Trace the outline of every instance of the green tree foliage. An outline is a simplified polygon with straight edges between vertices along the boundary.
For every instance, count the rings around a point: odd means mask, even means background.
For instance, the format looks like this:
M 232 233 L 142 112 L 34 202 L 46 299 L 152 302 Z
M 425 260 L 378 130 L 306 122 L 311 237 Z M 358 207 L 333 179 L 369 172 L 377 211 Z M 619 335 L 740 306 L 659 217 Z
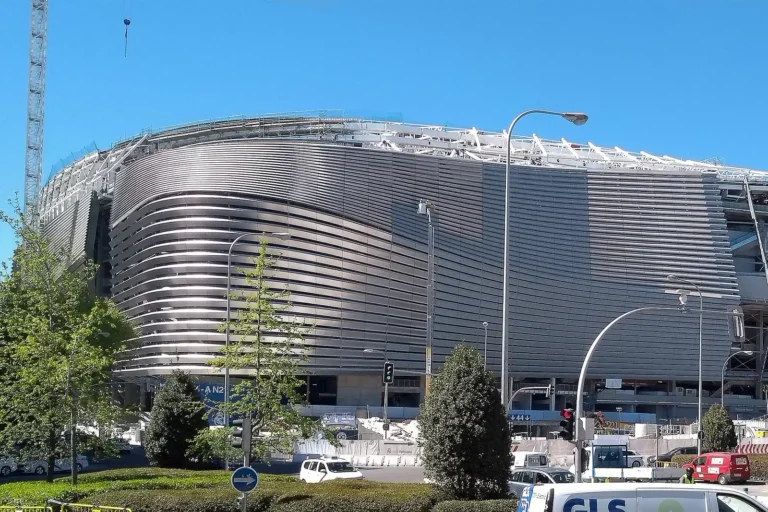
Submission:
M 198 466 L 220 466 L 223 461 L 232 461 L 239 466 L 243 459 L 243 449 L 232 447 L 232 436 L 229 430 L 222 428 L 207 429 L 201 431 L 190 446 L 187 452 L 188 458 Z
M 161 467 L 182 468 L 187 465 L 187 454 L 196 437 L 207 425 L 205 418 L 206 411 L 204 403 L 200 399 L 195 384 L 189 374 L 176 370 L 166 381 L 155 397 L 148 426 L 145 447 L 146 454 L 150 462 Z
M 728 415 L 727 411 L 719 405 L 713 405 L 705 414 L 702 420 L 702 429 L 704 432 L 703 451 L 708 452 L 712 452 L 729 451 L 737 445 L 737 440 L 733 422 Z
M 491 499 L 506 496 L 511 464 L 511 436 L 509 426 L 493 374 L 483 368 L 482 356 L 468 344 L 459 344 L 447 359 L 441 371 L 431 382 L 430 392 L 422 406 L 419 419 L 422 438 L 422 456 L 424 461 L 425 475 L 437 485 L 459 499 Z
M 0 453 L 14 453 L 22 460 L 29 458 L 47 460 L 49 469 L 48 478 L 53 479 L 53 462 L 57 453 L 67 457 L 71 451 L 66 434 L 73 416 L 77 425 L 98 427 L 104 431 L 114 425 L 121 410 L 112 402 L 110 383 L 115 354 L 123 348 L 125 340 L 136 336 L 133 327 L 110 299 L 94 296 L 91 285 L 97 266 L 89 261 L 73 267 L 42 233 L 28 225 L 16 202 L 13 215 L 0 211 L 0 219 L 14 230 L 18 244 L 11 265 L 4 264 L 0 270 L 0 388 Z
M 222 349 L 222 356 L 211 361 L 212 365 L 220 369 L 228 366 L 230 370 L 244 376 L 232 389 L 233 398 L 228 409 L 229 415 L 251 416 L 253 425 L 252 455 L 254 460 L 265 461 L 269 452 L 292 453 L 296 441 L 306 438 L 320 430 L 320 426 L 309 418 L 301 415 L 298 407 L 307 404 L 301 389 L 305 382 L 299 376 L 302 362 L 307 359 L 302 337 L 311 329 L 305 323 L 295 317 L 287 318 L 290 293 L 288 289 L 273 290 L 268 281 L 277 261 L 268 254 L 268 242 L 262 238 L 258 254 L 254 259 L 252 268 L 243 269 L 248 288 L 244 293 L 233 295 L 231 299 L 242 301 L 243 305 L 230 324 L 231 342 L 229 348 Z M 326 432 L 326 438 L 332 439 Z

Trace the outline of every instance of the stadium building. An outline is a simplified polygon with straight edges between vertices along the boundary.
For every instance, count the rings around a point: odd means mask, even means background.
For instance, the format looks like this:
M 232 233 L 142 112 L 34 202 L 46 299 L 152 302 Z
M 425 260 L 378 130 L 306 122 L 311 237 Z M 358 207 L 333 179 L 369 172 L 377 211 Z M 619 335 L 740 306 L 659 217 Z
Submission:
M 243 233 L 252 233 L 232 247 L 232 286 L 234 293 L 245 287 L 241 267 L 250 264 L 262 232 L 280 261 L 271 283 L 291 288 L 292 313 L 317 327 L 305 338 L 309 353 L 307 377 L 312 413 L 377 408 L 383 404 L 381 369 L 385 358 L 396 365 L 396 379 L 389 392 L 390 417 L 413 415 L 424 393 L 428 330 L 430 221 L 433 228 L 434 310 L 431 349 L 433 370 L 437 370 L 456 343 L 469 342 L 487 355 L 487 367 L 500 374 L 501 362 L 505 133 L 310 115 L 248 118 L 193 124 L 140 135 L 79 157 L 56 171 L 41 192 L 39 209 L 44 231 L 69 255 L 72 265 L 89 258 L 102 264 L 96 287 L 112 298 L 138 326 L 141 334 L 120 357 L 115 376 L 128 384 L 126 399 L 150 407 L 153 387 L 176 368 L 195 373 L 212 396 L 222 391 L 223 377 L 206 364 L 226 342 L 219 328 L 226 316 L 227 255 L 232 242 Z M 589 345 L 606 324 L 629 309 L 646 306 L 677 306 L 677 289 L 693 290 L 689 303 L 698 307 L 698 296 L 691 287 L 668 281 L 672 273 L 700 286 L 706 310 L 723 311 L 740 304 L 746 312 L 746 341 L 733 344 L 724 315 L 707 314 L 703 322 L 704 404 L 719 403 L 722 392 L 732 414 L 752 417 L 764 413 L 768 284 L 764 222 L 768 214 L 768 174 L 721 165 L 533 137 L 512 138 L 510 209 L 509 387 L 555 384 L 555 395 L 520 395 L 513 408 L 536 422 L 552 421 L 563 404 L 574 401 L 576 380 Z M 624 421 L 696 418 L 699 328 L 698 313 L 672 310 L 633 316 L 614 328 L 598 351 L 588 374 L 587 398 L 603 411 L 623 410 Z M 428 201 L 430 216 L 418 214 L 422 201 Z M 242 303 L 231 302 L 235 314 Z

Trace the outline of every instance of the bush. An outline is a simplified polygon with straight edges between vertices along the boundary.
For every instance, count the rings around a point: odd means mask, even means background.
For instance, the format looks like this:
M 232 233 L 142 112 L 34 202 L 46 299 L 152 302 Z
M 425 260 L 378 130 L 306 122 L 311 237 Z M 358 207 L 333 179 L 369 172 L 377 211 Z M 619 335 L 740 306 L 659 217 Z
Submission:
M 135 512 L 220 512 L 233 510 L 238 493 L 231 489 L 229 481 L 231 473 L 226 471 L 199 471 L 141 468 L 107 471 L 82 475 L 79 487 L 73 488 L 64 478 L 52 483 L 40 481 L 11 483 L 0 485 L 0 504 L 20 502 L 29 505 L 40 505 L 48 498 L 69 502 L 79 501 L 104 506 L 128 506 Z M 440 499 L 438 491 L 424 484 L 389 484 L 365 481 L 333 481 L 320 484 L 307 484 L 299 482 L 292 476 L 262 475 L 259 488 L 248 496 L 250 512 L 282 511 L 303 512 L 353 511 L 376 512 L 393 511 L 412 512 L 428 512 Z
M 768 455 L 758 454 L 747 454 L 750 462 L 751 476 L 751 480 L 768 480 Z
M 704 434 L 703 451 L 710 452 L 727 452 L 737 446 L 737 440 L 734 425 L 726 410 L 719 405 L 713 405 L 705 414 L 701 421 Z
M 180 468 L 187 466 L 187 453 L 197 434 L 208 426 L 205 417 L 205 405 L 200 400 L 192 378 L 183 372 L 176 370 L 157 394 L 153 405 L 145 443 L 146 455 L 150 462 L 162 467 Z
M 671 462 L 674 466 L 679 467 L 683 466 L 683 465 L 691 463 L 698 456 L 694 454 L 677 454 L 672 457 Z
M 248 495 L 248 512 L 387 512 L 391 511 L 412 512 L 429 512 L 438 500 L 437 495 L 430 487 L 422 484 L 386 484 L 362 481 L 336 481 L 319 484 L 304 484 L 293 479 L 289 482 L 282 480 L 265 483 Z M 112 491 L 93 497 L 91 501 L 103 505 L 130 507 L 133 512 L 216 512 L 233 510 L 238 493 L 228 488 L 217 488 L 204 490 L 158 490 L 138 492 L 134 491 Z
M 504 512 L 515 511 L 517 508 L 517 500 L 509 499 L 511 500 L 491 500 L 470 502 L 453 500 L 439 503 L 433 508 L 433 512 Z
M 32 481 L 8 483 L 0 485 L 0 504 L 11 504 L 17 501 L 27 505 L 39 505 L 46 499 L 50 498 L 68 502 L 82 500 L 98 494 L 110 491 L 128 490 L 133 491 L 187 489 L 228 488 L 231 473 L 224 471 L 204 471 L 170 470 L 154 468 L 141 468 L 137 469 L 125 469 L 83 474 L 79 476 L 80 485 L 76 488 L 71 486 L 68 477 L 58 479 L 53 484 L 42 481 Z M 286 478 L 281 476 L 263 475 L 262 482 L 285 482 Z
M 422 407 L 419 419 L 421 429 L 425 475 L 442 489 L 460 499 L 484 499 L 506 497 L 512 461 L 510 450 L 511 441 L 509 426 L 496 384 L 494 375 L 484 369 L 481 355 L 468 344 L 459 344 L 449 356 L 440 372 L 432 382 L 431 390 Z

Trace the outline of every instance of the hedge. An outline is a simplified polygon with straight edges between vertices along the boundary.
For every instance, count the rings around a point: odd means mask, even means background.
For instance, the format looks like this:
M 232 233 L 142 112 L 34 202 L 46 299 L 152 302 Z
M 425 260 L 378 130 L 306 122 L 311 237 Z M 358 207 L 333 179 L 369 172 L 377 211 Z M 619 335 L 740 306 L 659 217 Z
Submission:
M 49 498 L 61 501 L 70 502 L 86 499 L 91 496 L 109 491 L 128 490 L 199 489 L 229 486 L 230 473 L 223 471 L 203 471 L 169 470 L 154 468 L 139 468 L 86 473 L 79 476 L 79 484 L 75 489 L 69 482 L 69 477 L 60 478 L 51 483 L 43 481 L 26 481 L 0 484 L 0 504 L 14 504 L 18 502 L 30 505 L 39 505 Z M 264 475 L 263 482 L 285 481 L 286 477 Z
M 233 512 L 238 494 L 230 486 L 231 473 L 226 471 L 199 471 L 140 468 L 81 474 L 79 487 L 73 488 L 68 482 L 68 478 L 61 478 L 50 484 L 43 481 L 16 482 L 0 485 L 0 503 L 40 505 L 48 498 L 66 502 L 80 502 L 104 506 L 128 506 L 135 512 Z M 424 484 L 394 483 L 382 483 L 363 480 L 339 480 L 316 484 L 303 483 L 290 476 L 263 475 L 258 488 L 248 496 L 248 512 L 432 512 L 490 512 L 515 510 L 515 500 L 502 500 L 482 502 L 450 501 L 436 489 Z
M 425 484 L 389 484 L 361 481 L 336 481 L 319 484 L 307 484 L 292 480 L 260 484 L 257 490 L 248 495 L 248 512 L 387 512 L 391 511 L 414 512 L 430 512 L 439 499 L 437 493 Z M 99 505 L 122 506 L 130 507 L 133 512 L 216 512 L 229 511 L 233 509 L 238 493 L 226 488 L 194 490 L 164 490 L 136 492 L 132 491 L 112 491 L 95 496 L 89 501 Z
M 446 501 L 439 503 L 433 508 L 433 512 L 508 512 L 517 510 L 517 501 L 512 499 L 510 500 L 493 500 L 469 502 L 467 501 Z

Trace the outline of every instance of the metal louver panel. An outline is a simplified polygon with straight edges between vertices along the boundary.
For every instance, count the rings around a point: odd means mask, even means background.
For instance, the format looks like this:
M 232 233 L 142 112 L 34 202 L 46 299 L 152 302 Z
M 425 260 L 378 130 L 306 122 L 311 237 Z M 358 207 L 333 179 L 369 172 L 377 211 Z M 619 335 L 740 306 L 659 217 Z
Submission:
M 423 370 L 426 311 L 426 219 L 415 214 L 419 199 L 429 199 L 435 204 L 436 250 L 436 299 L 433 361 L 438 367 L 456 343 L 466 341 L 482 347 L 482 321 L 489 322 L 489 369 L 500 370 L 503 165 L 293 140 L 250 140 L 209 143 L 166 150 L 136 160 L 117 174 L 112 215 L 113 297 L 142 326 L 140 345 L 125 354 L 122 371 L 141 373 L 167 372 L 176 365 L 200 373 L 209 371 L 204 363 L 224 342 L 216 327 L 223 321 L 227 247 L 237 232 L 290 231 L 292 239 L 271 244 L 283 254 L 274 281 L 291 286 L 294 313 L 318 325 L 306 341 L 313 349 L 309 365 L 315 372 L 376 371 L 381 356 L 361 353 L 363 348 L 382 348 L 400 369 Z M 510 369 L 516 376 L 576 376 L 590 341 L 615 315 L 637 306 L 675 304 L 664 276 L 672 272 L 704 284 L 709 307 L 720 308 L 739 300 L 717 186 L 712 176 L 695 173 L 561 169 L 513 166 L 511 209 L 511 292 Z M 602 376 L 686 379 L 696 376 L 697 321 L 692 314 L 675 314 L 630 320 L 612 336 L 595 360 L 591 373 Z M 705 319 L 705 378 L 719 379 L 721 362 L 730 344 L 724 319 Z M 245 265 L 256 246 L 243 243 L 235 253 L 236 265 Z

